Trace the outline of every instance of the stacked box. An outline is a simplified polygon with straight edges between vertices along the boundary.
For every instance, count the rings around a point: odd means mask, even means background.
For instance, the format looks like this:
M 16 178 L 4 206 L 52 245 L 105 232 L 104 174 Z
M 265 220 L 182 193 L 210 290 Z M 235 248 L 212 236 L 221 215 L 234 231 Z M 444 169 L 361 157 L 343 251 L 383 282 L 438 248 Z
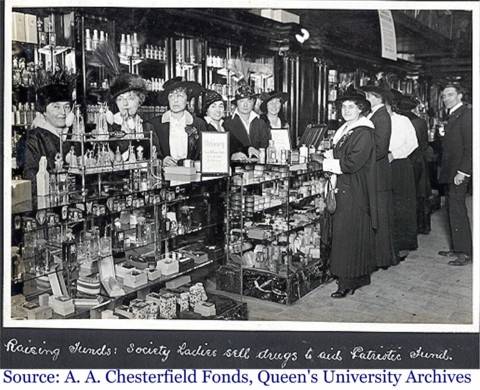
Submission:
M 226 291 L 239 294 L 241 293 L 241 283 L 240 268 L 237 266 L 228 264 L 223 266 L 219 267 L 216 273 L 216 288 L 222 291 Z
M 160 318 L 171 319 L 176 318 L 176 311 L 177 299 L 175 295 L 168 292 L 164 292 L 159 294 L 159 314 Z

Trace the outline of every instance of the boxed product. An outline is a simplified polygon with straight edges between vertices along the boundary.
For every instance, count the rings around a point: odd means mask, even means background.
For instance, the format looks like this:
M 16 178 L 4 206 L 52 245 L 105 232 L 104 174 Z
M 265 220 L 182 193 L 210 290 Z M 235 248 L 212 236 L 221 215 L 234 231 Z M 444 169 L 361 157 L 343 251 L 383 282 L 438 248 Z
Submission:
M 12 188 L 11 186 L 12 194 L 12 201 L 11 205 L 12 209 L 12 213 L 17 213 L 24 212 L 32 210 L 32 195 L 31 180 L 12 180 Z
M 196 171 L 195 167 L 188 167 L 175 166 L 171 167 L 164 167 L 164 172 L 165 180 L 172 181 L 193 181 L 196 177 Z
M 53 310 L 56 313 L 63 316 L 67 316 L 74 313 L 75 309 L 73 301 L 74 300 L 67 296 L 53 296 L 53 295 L 49 297 L 49 305 Z
M 197 283 L 189 288 L 189 296 L 190 306 L 193 310 L 195 307 L 195 305 L 199 302 L 208 300 L 206 292 L 202 283 Z
M 127 287 L 134 288 L 136 288 L 144 285 L 148 283 L 148 277 L 146 273 L 145 272 L 134 269 L 130 271 L 130 272 L 125 274 L 123 278 L 123 285 Z
M 175 274 L 179 272 L 179 265 L 178 261 L 171 258 L 164 258 L 157 261 L 157 268 L 161 271 L 162 275 L 166 276 Z
M 203 302 L 197 302 L 196 306 L 195 304 L 194 312 L 199 314 L 205 317 L 215 316 L 216 314 L 216 308 L 214 303 L 210 302 L 205 302 L 201 301 Z
M 23 304 L 23 308 L 27 316 L 28 321 L 29 320 L 34 320 L 51 319 L 53 316 L 52 308 L 48 306 L 40 306 L 39 304 L 32 302 L 26 302 Z
M 160 292 L 159 297 L 159 304 L 158 302 L 159 309 L 159 314 L 160 318 L 169 319 L 176 318 L 176 313 L 177 297 L 173 294 L 169 292 Z

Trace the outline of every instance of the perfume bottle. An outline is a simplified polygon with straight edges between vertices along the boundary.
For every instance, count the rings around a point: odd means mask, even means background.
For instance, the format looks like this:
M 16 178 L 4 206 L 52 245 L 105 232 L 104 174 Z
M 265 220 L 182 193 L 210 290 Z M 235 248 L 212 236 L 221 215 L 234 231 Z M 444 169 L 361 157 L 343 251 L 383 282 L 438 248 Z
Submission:
M 95 29 L 93 32 L 92 46 L 92 50 L 96 50 L 97 47 L 99 42 L 98 33 L 99 32 Z
M 91 51 L 92 49 L 92 39 L 90 33 L 90 29 L 86 29 L 85 36 L 85 47 L 86 51 Z
M 130 34 L 127 34 L 126 37 L 126 56 L 132 56 L 133 52 L 132 44 L 131 42 L 131 38 Z
M 132 46 L 132 52 L 134 57 L 138 57 L 139 55 L 139 45 L 137 35 L 137 33 L 133 33 Z
M 126 55 L 126 43 L 125 34 L 121 34 L 120 50 L 120 54 L 122 55 Z
M 267 155 L 267 163 L 270 164 L 275 164 L 276 162 L 276 149 L 273 140 L 269 140 L 269 146 L 268 146 L 266 151 Z
M 112 253 L 112 239 L 110 235 L 107 235 L 108 229 L 109 231 L 108 227 L 105 227 L 105 230 L 104 235 L 100 240 L 100 256 L 102 257 L 106 257 L 111 255 Z

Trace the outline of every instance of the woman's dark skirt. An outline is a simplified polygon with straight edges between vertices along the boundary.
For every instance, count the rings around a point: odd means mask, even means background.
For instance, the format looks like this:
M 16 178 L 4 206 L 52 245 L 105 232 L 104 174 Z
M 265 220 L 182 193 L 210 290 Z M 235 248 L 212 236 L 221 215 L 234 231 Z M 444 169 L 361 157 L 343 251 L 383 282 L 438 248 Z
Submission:
M 417 231 L 417 211 L 416 194 L 414 174 L 412 165 L 409 159 L 393 160 L 391 164 L 392 170 L 393 206 L 393 242 L 396 255 L 399 251 L 406 250 L 415 250 L 418 248 Z

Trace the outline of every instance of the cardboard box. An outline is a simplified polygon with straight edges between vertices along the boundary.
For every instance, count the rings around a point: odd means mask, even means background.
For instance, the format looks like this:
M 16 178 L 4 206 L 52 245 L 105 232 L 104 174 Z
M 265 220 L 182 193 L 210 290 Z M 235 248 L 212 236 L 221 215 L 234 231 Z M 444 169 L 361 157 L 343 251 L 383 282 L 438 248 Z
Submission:
M 12 180 L 12 213 L 19 213 L 33 210 L 32 209 L 32 189 L 30 180 Z
M 74 313 L 75 309 L 74 304 L 72 299 L 66 296 L 50 296 L 49 299 L 49 305 L 53 310 L 56 313 L 63 316 L 67 316 Z
M 36 304 L 32 304 L 31 302 L 26 302 L 23 306 L 24 309 L 27 315 L 27 319 L 30 320 L 37 320 L 50 319 L 53 317 L 53 313 L 52 309 L 48 306 L 40 306 Z
M 132 271 L 124 275 L 123 280 L 123 282 L 124 286 L 128 287 L 135 288 L 145 285 L 148 283 L 148 278 L 146 273 L 142 271 L 136 270 L 132 270 Z
M 25 15 L 25 42 L 29 43 L 38 44 L 37 22 L 37 18 L 36 15 L 26 14 Z
M 158 260 L 157 264 L 157 268 L 161 271 L 162 275 L 166 276 L 175 274 L 179 272 L 179 264 L 177 260 L 169 259 L 171 258 L 165 259 L 166 258 Z
M 25 42 L 25 14 L 17 12 L 13 12 L 12 15 L 12 40 L 21 42 Z
M 161 278 L 162 275 L 161 270 L 157 269 L 152 269 L 154 270 L 148 269 L 144 271 L 146 272 L 149 281 L 153 281 L 158 279 Z

